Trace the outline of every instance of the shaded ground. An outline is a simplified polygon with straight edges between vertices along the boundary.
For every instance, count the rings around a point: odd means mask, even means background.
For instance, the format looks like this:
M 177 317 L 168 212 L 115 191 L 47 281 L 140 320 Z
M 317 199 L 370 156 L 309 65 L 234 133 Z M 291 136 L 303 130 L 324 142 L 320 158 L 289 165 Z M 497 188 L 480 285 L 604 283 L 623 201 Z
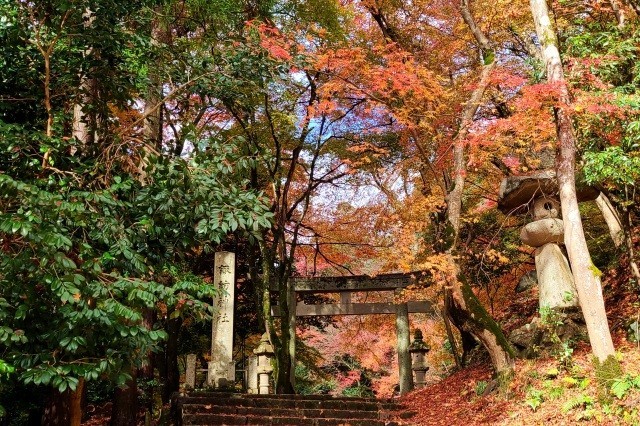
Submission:
M 476 389 L 480 390 L 482 386 L 477 383 L 489 383 L 492 373 L 490 367 L 483 365 L 477 365 L 460 371 L 427 388 L 412 392 L 400 400 L 409 407 L 408 408 L 419 413 L 412 419 L 411 424 L 426 425 L 469 425 L 494 422 L 500 419 L 509 403 L 492 395 L 485 397 L 479 397 L 476 393 Z

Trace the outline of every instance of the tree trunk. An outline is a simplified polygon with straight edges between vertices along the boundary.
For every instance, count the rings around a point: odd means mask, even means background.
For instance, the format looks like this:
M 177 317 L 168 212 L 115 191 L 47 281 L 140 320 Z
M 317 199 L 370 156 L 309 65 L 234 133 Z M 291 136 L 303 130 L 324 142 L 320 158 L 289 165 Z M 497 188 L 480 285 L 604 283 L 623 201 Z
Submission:
M 77 100 L 73 107 L 72 136 L 82 144 L 81 152 L 86 151 L 87 147 L 93 142 L 93 137 L 95 133 L 95 114 L 87 114 L 85 111 L 90 104 L 95 100 L 95 81 L 89 74 L 93 71 L 89 69 L 89 73 L 81 73 L 80 78 L 80 85 Z M 91 10 L 87 9 L 83 12 L 84 28 L 90 28 L 94 20 Z M 91 55 L 93 48 L 89 48 L 82 53 L 85 58 Z
M 154 394 L 157 389 L 149 384 L 154 378 L 154 355 L 152 351 L 148 351 L 146 355 L 146 359 L 138 371 L 138 375 L 145 383 L 143 387 L 145 393 L 144 397 L 145 407 L 145 416 L 150 418 L 153 413 L 154 403 Z M 155 310 L 150 308 L 145 308 L 143 311 L 143 324 L 148 330 L 152 330 L 155 322 Z
M 85 382 L 84 378 L 80 378 L 75 391 L 68 389 L 64 392 L 60 392 L 56 389 L 52 389 L 51 394 L 44 411 L 42 421 L 42 426 L 80 426 L 83 412 L 83 399 Z
M 625 14 L 624 7 L 621 1 L 619 0 L 609 0 L 617 22 L 617 27 L 620 29 L 624 28 L 625 24 Z
M 114 392 L 113 403 L 110 426 L 134 426 L 137 424 L 138 402 L 136 368 L 132 366 L 131 369 L 131 378 L 126 383 L 124 387 L 117 387 Z
M 292 300 L 291 293 L 291 281 L 282 276 L 280 272 L 281 265 L 275 268 L 276 261 L 273 247 L 263 241 L 259 242 L 262 259 L 263 274 L 262 283 L 262 313 L 265 320 L 266 331 L 275 350 L 276 364 L 274 372 L 275 379 L 275 393 L 280 394 L 295 394 L 294 381 L 294 364 L 292 360 L 292 348 L 295 352 L 295 325 L 291 331 L 291 314 L 295 315 L 295 306 L 291 307 Z M 272 282 L 276 282 L 278 289 L 278 306 L 280 313 L 279 329 L 277 334 L 271 316 L 271 295 L 270 288 Z M 278 237 L 274 237 L 275 242 Z M 293 313 L 289 309 L 294 309 Z
M 548 82 L 557 84 L 561 106 L 554 109 L 558 143 L 558 154 L 556 160 L 556 169 L 564 227 L 564 240 L 575 281 L 579 300 L 586 323 L 593 353 L 601 363 L 614 356 L 615 352 L 608 325 L 600 278 L 601 273 L 592 263 L 585 237 L 578 206 L 575 184 L 575 167 L 576 141 L 570 116 L 563 106 L 570 102 L 568 89 L 565 82 L 561 60 L 556 40 L 556 34 L 549 16 L 546 0 L 529 0 L 538 38 L 542 44 L 543 57 L 545 61 Z
M 163 403 L 168 403 L 172 394 L 179 390 L 179 376 L 178 353 L 178 344 L 179 334 L 182 323 L 182 318 L 168 319 L 167 322 L 166 328 L 167 334 L 167 340 L 165 346 L 164 358 L 165 358 L 165 370 L 164 384 L 162 394 L 162 399 Z
M 514 365 L 514 351 L 502 332 L 500 327 L 484 308 L 463 276 L 453 254 L 456 250 L 460 228 L 460 218 L 462 207 L 462 198 L 466 176 L 465 145 L 465 140 L 485 91 L 488 86 L 491 73 L 495 67 L 494 52 L 491 48 L 489 41 L 476 24 L 470 12 L 467 0 L 461 0 L 461 15 L 474 35 L 483 52 L 482 57 L 483 64 L 479 81 L 463 111 L 459 131 L 453 143 L 454 175 L 453 186 L 447 195 L 447 219 L 452 229 L 453 240 L 447 251 L 447 259 L 455 273 L 449 284 L 449 294 L 445 300 L 449 305 L 446 310 L 451 314 L 451 320 L 461 332 L 471 333 L 489 352 L 494 369 L 499 377 L 506 377 L 510 375 Z
M 291 285 L 291 281 L 285 278 L 287 282 L 280 285 L 279 300 L 279 304 L 281 317 L 280 324 L 280 345 L 276 349 L 278 364 L 276 379 L 276 393 L 281 394 L 291 394 L 295 393 L 293 381 L 294 373 L 294 368 L 292 356 L 292 345 L 295 352 L 295 328 L 292 336 L 291 323 L 291 315 L 295 315 L 295 306 L 291 306 L 291 299 L 289 286 Z
M 608 227 L 612 239 L 616 247 L 620 247 L 624 242 L 624 233 L 620 219 L 616 211 L 605 194 L 601 193 L 600 194 L 595 201 L 603 216 Z
M 473 335 L 488 351 L 495 371 L 499 378 L 509 377 L 514 367 L 515 352 L 502 332 L 500 327 L 484 308 L 467 282 L 458 274 L 459 282 L 451 292 L 450 304 L 447 308 L 451 313 L 451 317 L 459 326 L 463 330 Z M 456 262 L 452 258 L 449 262 Z
M 148 71 L 148 79 L 147 92 L 145 98 L 145 108 L 144 112 L 146 117 L 144 123 L 143 133 L 145 138 L 145 142 L 152 146 L 156 151 L 161 151 L 162 147 L 163 106 L 157 107 L 162 101 L 163 97 L 162 88 L 163 84 L 158 72 L 158 60 L 154 60 L 149 64 Z M 157 17 L 151 21 L 151 44 L 156 50 L 165 38 L 165 31 Z M 175 154 L 180 156 L 180 153 Z

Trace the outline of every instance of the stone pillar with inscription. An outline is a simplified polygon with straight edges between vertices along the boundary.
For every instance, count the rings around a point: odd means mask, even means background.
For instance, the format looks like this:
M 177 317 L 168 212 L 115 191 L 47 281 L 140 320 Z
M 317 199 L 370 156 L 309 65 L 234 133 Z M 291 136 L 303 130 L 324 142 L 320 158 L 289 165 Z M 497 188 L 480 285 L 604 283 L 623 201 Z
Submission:
M 229 252 L 216 252 L 214 262 L 214 283 L 217 293 L 213 301 L 214 305 L 214 313 L 212 323 L 212 339 L 211 360 L 208 365 L 207 385 L 217 388 L 233 387 L 235 380 L 235 364 L 232 357 L 233 347 L 233 342 L 235 274 L 235 253 Z

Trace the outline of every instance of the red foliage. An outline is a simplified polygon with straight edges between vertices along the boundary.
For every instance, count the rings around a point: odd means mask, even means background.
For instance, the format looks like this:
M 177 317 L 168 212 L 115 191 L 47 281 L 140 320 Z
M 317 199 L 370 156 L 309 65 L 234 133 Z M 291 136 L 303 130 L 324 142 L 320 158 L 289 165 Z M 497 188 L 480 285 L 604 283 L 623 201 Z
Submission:
M 488 382 L 491 378 L 491 368 L 486 364 L 472 367 L 462 370 L 437 383 L 411 393 L 401 399 L 408 409 L 417 413 L 411 420 L 411 424 L 424 425 L 468 426 L 474 424 L 482 424 L 491 423 L 505 415 L 505 408 L 509 405 L 508 401 L 492 396 L 483 397 L 475 395 L 475 385 L 481 381 Z

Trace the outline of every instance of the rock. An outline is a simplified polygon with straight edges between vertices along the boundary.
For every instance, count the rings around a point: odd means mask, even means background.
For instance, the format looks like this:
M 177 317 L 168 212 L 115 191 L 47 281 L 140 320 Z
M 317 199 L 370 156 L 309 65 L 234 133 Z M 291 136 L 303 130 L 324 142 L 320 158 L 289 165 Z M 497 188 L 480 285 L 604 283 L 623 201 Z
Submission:
M 569 342 L 569 343 L 581 340 L 588 341 L 585 323 L 579 308 L 573 307 L 568 308 L 558 309 L 553 310 L 554 321 L 551 323 L 545 323 L 539 317 L 535 318 L 529 323 L 512 331 L 508 338 L 521 357 L 526 358 L 531 358 L 539 356 L 558 356 L 562 354 L 565 349 L 564 343 Z
M 549 243 L 562 243 L 564 240 L 564 231 L 562 219 L 552 218 L 537 220 L 526 225 L 522 229 L 520 233 L 520 238 L 524 244 L 534 247 L 540 247 Z
M 524 175 L 507 177 L 502 181 L 499 193 L 498 208 L 505 213 L 513 212 L 522 209 L 526 209 L 535 198 L 547 196 L 550 197 L 555 197 L 558 192 L 555 169 L 547 169 L 545 170 L 537 171 Z M 576 188 L 578 201 L 587 201 L 594 200 L 599 195 L 599 191 L 594 188 L 589 186 L 582 182 L 576 182 Z
M 533 205 L 534 220 L 549 218 L 558 218 L 561 209 L 560 202 L 556 198 L 548 197 L 541 197 L 535 199 Z
M 540 328 L 537 323 L 536 318 L 532 322 L 527 324 L 512 331 L 508 338 L 508 339 L 520 352 L 531 346 L 540 339 L 536 336 L 539 332 Z
M 525 291 L 537 285 L 538 284 L 537 279 L 537 274 L 535 269 L 524 274 L 519 281 L 515 289 L 515 293 L 520 293 Z
M 535 256 L 536 269 L 538 278 L 539 294 L 539 307 L 557 308 L 578 306 L 578 298 L 573 279 L 568 263 L 560 248 L 557 244 L 550 243 L 536 249 Z

